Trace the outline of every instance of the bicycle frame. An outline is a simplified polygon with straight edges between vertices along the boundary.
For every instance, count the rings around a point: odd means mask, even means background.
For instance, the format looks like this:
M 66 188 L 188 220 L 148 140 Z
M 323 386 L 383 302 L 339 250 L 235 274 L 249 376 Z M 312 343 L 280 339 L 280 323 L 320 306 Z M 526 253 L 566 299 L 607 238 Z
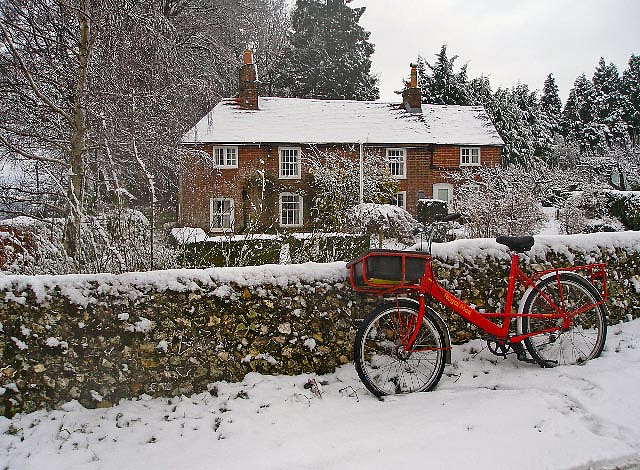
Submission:
M 440 285 L 432 269 L 430 256 L 424 254 L 425 264 L 425 271 L 417 284 L 407 284 L 403 282 L 398 286 L 383 287 L 370 284 L 365 280 L 368 286 L 357 288 L 354 279 L 354 269 L 351 269 L 351 282 L 357 290 L 372 292 L 379 295 L 392 294 L 398 295 L 403 292 L 417 292 L 419 303 L 418 316 L 414 325 L 408 325 L 402 343 L 406 351 L 419 351 L 412 348 L 420 330 L 425 312 L 425 295 L 428 295 L 479 328 L 499 342 L 508 343 L 517 343 L 529 337 L 555 331 L 568 329 L 575 316 L 605 302 L 607 296 L 605 263 L 550 269 L 536 273 L 530 278 L 519 268 L 519 255 L 514 253 L 511 257 L 511 263 L 507 289 L 503 312 L 479 312 Z M 601 301 L 595 304 L 589 304 L 571 312 L 566 312 L 564 306 L 564 298 L 560 281 L 560 273 L 569 271 L 588 271 L 591 284 L 596 280 L 601 280 L 603 288 Z M 513 304 L 515 287 L 518 282 L 526 288 L 535 289 L 551 308 L 552 313 L 521 313 L 513 312 Z M 509 335 L 511 320 L 518 317 L 524 317 L 554 319 L 562 319 L 562 324 L 553 327 L 524 334 Z M 547 294 L 536 287 L 536 283 L 544 276 L 554 273 L 556 277 L 560 296 L 560 305 L 556 304 Z M 405 279 L 405 258 L 402 260 L 402 278 Z M 502 318 L 501 324 L 495 323 L 490 318 Z M 363 262 L 363 278 L 366 278 L 366 269 Z M 406 257 L 416 256 L 407 254 Z M 348 265 L 354 265 L 357 261 Z

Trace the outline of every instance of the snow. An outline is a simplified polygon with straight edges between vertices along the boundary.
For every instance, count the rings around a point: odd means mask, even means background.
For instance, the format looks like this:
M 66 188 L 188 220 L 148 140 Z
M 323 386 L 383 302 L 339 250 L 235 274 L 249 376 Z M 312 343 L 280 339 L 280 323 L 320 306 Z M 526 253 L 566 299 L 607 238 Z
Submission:
M 603 248 L 613 249 L 617 248 L 638 250 L 640 246 L 640 231 L 628 231 L 624 232 L 615 232 L 563 235 L 548 235 L 534 236 L 535 244 L 527 254 L 531 257 L 543 257 L 547 252 L 552 251 L 564 254 L 571 260 L 573 256 L 569 250 L 580 252 L 586 252 L 599 251 Z M 508 248 L 496 242 L 494 238 L 479 238 L 475 239 L 462 239 L 444 243 L 432 243 L 432 253 L 437 257 L 447 259 L 461 259 L 472 260 L 479 256 L 493 257 L 506 259 L 510 257 Z M 409 249 L 419 250 L 419 243 Z
M 28 349 L 28 345 L 23 341 L 17 338 L 12 336 L 11 339 L 14 343 L 18 349 L 23 350 L 23 351 Z
M 545 215 L 547 220 L 544 226 L 539 233 L 541 235 L 557 235 L 561 233 L 561 229 L 560 224 L 557 219 L 557 208 L 553 207 L 541 207 Z
M 97 293 L 101 295 L 124 296 L 134 300 L 144 295 L 150 290 L 163 291 L 170 290 L 180 292 L 197 290 L 201 288 L 216 287 L 211 294 L 221 297 L 228 297 L 233 291 L 228 284 L 235 283 L 243 288 L 270 284 L 282 287 L 303 282 L 320 282 L 333 283 L 345 280 L 347 273 L 344 262 L 324 263 L 309 263 L 286 265 L 266 265 L 254 267 L 232 267 L 201 269 L 177 269 L 158 271 L 124 273 L 119 275 L 103 273 L 99 274 L 45 275 L 32 276 L 18 275 L 0 275 L 0 290 L 10 290 L 17 292 L 32 289 L 38 302 L 46 302 L 50 292 L 59 289 L 61 295 L 73 303 L 84 307 L 96 302 L 94 285 L 98 284 Z
M 58 338 L 52 337 L 48 337 L 45 342 L 46 346 L 53 348 L 61 347 L 64 351 L 68 349 L 68 342 L 59 340 Z
M 371 144 L 415 144 L 504 145 L 502 141 L 483 108 L 479 106 L 433 105 L 422 105 L 422 114 L 410 114 L 398 103 L 340 100 L 326 100 L 259 97 L 259 110 L 243 110 L 234 99 L 225 99 L 220 102 L 189 131 L 183 136 L 182 143 L 209 142 L 231 144 L 269 143 L 298 144 L 304 143 L 315 144 L 352 144 L 361 142 Z
M 172 228 L 171 233 L 172 237 L 180 244 L 196 243 L 204 241 L 208 238 L 206 233 L 203 229 L 199 228 L 187 227 L 182 227 L 178 228 Z
M 243 241 L 262 241 L 283 240 L 284 236 L 293 238 L 297 240 L 308 240 L 332 237 L 352 237 L 357 236 L 352 233 L 334 232 L 300 232 L 281 234 L 231 234 L 208 236 L 204 230 L 200 228 L 188 227 L 173 228 L 171 234 L 178 244 L 186 244 L 203 242 L 212 243 L 219 243 Z
M 165 340 L 160 340 L 156 346 L 156 350 L 157 349 L 165 353 L 169 350 L 168 349 L 169 343 Z
M 131 331 L 139 332 L 145 334 L 151 331 L 154 325 L 152 321 L 144 317 L 140 317 L 140 321 L 133 323 L 135 324 L 131 327 Z
M 219 382 L 210 385 L 210 391 L 189 397 L 153 398 L 145 395 L 105 409 L 85 409 L 76 402 L 69 402 L 57 410 L 18 415 L 13 419 L 0 418 L 0 468 L 27 470 L 117 469 L 121 470 L 206 469 L 372 469 L 410 468 L 495 470 L 503 468 L 534 469 L 634 468 L 640 464 L 640 409 L 637 405 L 637 386 L 640 381 L 640 320 L 609 327 L 607 345 L 602 357 L 582 365 L 542 369 L 536 365 L 518 362 L 512 355 L 505 360 L 493 357 L 479 340 L 453 348 L 453 363 L 448 367 L 438 387 L 433 392 L 386 398 L 383 402 L 366 392 L 350 364 L 329 375 L 269 376 L 251 373 L 238 383 Z

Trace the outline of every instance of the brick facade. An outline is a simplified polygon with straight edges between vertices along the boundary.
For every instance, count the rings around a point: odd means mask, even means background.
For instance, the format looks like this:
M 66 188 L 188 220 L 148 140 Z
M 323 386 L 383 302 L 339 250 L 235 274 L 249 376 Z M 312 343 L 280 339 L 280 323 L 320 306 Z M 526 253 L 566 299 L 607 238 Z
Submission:
M 237 168 L 216 168 L 213 155 L 213 143 L 196 146 L 187 146 L 188 149 L 202 151 L 189 153 L 181 163 L 179 190 L 179 225 L 198 227 L 210 232 L 211 198 L 229 198 L 234 200 L 234 230 L 239 232 L 248 224 L 257 224 L 262 230 L 279 223 L 279 195 L 284 192 L 303 194 L 305 225 L 308 225 L 311 203 L 308 186 L 307 169 L 302 164 L 300 179 L 279 179 L 279 147 L 299 147 L 304 161 L 304 153 L 311 151 L 308 145 L 275 144 L 245 145 L 237 146 Z M 418 146 L 387 145 L 366 146 L 366 151 L 384 155 L 386 148 L 404 148 L 406 152 L 406 178 L 399 180 L 399 191 L 406 192 L 406 209 L 414 215 L 419 197 L 434 198 L 434 184 L 447 182 L 446 173 L 460 169 L 460 146 L 427 144 Z M 481 146 L 480 151 L 480 164 L 484 166 L 497 166 L 500 162 L 500 146 Z M 343 146 L 316 146 L 313 151 L 341 153 L 355 159 L 359 157 L 358 144 Z M 256 204 L 261 199 L 264 206 L 261 210 Z M 258 197 L 264 188 L 264 197 Z

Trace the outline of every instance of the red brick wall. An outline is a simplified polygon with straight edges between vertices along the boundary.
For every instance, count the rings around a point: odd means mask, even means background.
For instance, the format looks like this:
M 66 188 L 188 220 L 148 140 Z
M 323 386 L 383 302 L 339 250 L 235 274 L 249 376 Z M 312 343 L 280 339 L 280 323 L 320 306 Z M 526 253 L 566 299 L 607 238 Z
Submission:
M 264 168 L 269 181 L 270 197 L 265 203 L 272 206 L 270 211 L 265 212 L 260 223 L 265 227 L 278 220 L 278 193 L 285 191 L 307 193 L 306 180 L 307 170 L 303 164 L 301 180 L 282 180 L 278 178 L 278 145 L 274 144 L 238 146 L 238 169 L 217 169 L 213 168 L 212 143 L 196 147 L 209 153 L 208 162 L 200 156 L 185 159 L 181 167 L 179 197 L 180 210 L 179 225 L 201 227 L 208 232 L 210 221 L 210 197 L 234 198 L 235 204 L 235 228 L 241 228 L 246 221 L 242 216 L 256 218 L 249 204 L 243 197 L 243 188 L 249 187 L 252 193 L 260 191 L 260 182 L 256 181 L 251 185 L 249 180 L 255 177 L 257 168 Z M 404 146 L 407 151 L 407 178 L 399 180 L 399 191 L 406 191 L 406 202 L 407 210 L 414 215 L 419 193 L 423 192 L 425 197 L 433 197 L 433 183 L 446 181 L 445 173 L 459 169 L 460 153 L 460 146 L 427 145 L 423 146 Z M 481 165 L 497 166 L 500 161 L 500 147 L 481 147 Z M 318 146 L 316 151 L 327 152 L 338 152 L 356 159 L 359 155 L 358 145 L 346 146 Z M 310 203 L 310 197 L 304 197 L 304 222 L 308 222 Z M 385 146 L 367 147 L 368 152 L 376 152 L 384 156 L 385 149 L 395 146 Z M 313 151 L 308 146 L 298 145 L 282 145 L 301 148 L 303 156 L 307 152 Z

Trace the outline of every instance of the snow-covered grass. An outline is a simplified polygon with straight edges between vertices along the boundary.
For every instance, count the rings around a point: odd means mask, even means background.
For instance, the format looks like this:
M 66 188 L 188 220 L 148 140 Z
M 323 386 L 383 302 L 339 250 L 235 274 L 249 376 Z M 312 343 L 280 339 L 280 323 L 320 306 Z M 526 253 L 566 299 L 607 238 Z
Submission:
M 640 463 L 640 407 L 637 402 L 640 379 L 640 320 L 609 327 L 607 345 L 602 357 L 585 365 L 544 369 L 515 360 L 494 358 L 479 340 L 453 348 L 453 361 L 435 392 L 377 400 L 364 389 L 350 364 L 323 378 L 310 375 L 275 377 L 249 373 L 241 383 L 213 383 L 210 392 L 188 397 L 124 400 L 113 408 L 88 410 L 71 401 L 61 410 L 36 412 L 9 420 L 0 417 L 0 468 L 13 470 L 142 469 L 381 469 L 430 468 L 517 469 L 631 468 Z

